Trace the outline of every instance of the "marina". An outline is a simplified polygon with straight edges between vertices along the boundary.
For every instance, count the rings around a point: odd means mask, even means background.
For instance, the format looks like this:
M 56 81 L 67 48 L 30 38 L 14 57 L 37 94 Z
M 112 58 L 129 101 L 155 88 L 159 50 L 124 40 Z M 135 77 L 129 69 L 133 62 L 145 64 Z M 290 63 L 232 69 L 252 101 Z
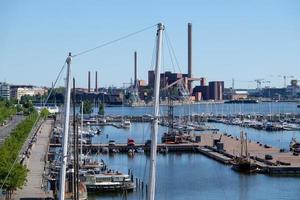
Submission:
M 240 139 L 229 134 L 209 133 L 203 133 L 200 137 L 201 142 L 186 144 L 158 144 L 157 149 L 159 153 L 164 149 L 168 148 L 168 152 L 192 152 L 196 153 L 198 152 L 222 163 L 227 164 L 232 164 L 234 158 L 239 156 L 240 148 Z M 293 152 L 289 152 L 289 149 L 283 150 L 255 141 L 248 141 L 248 152 L 250 157 L 259 168 L 258 172 L 272 175 L 276 174 L 289 175 L 300 175 L 300 157 L 297 155 L 293 155 Z M 149 152 L 149 146 L 142 144 L 136 144 L 132 147 L 127 144 L 114 144 L 113 146 L 110 144 L 93 144 L 89 145 L 83 145 L 83 152 L 99 153 L 103 153 L 105 148 L 117 150 L 113 152 L 128 153 L 129 148 L 136 150 L 142 148 L 145 152 Z M 50 147 L 57 147 L 60 145 L 50 144 Z M 268 155 L 272 158 L 267 159 Z M 217 140 L 218 144 L 215 144 Z
M 133 167 L 141 160 L 144 162 L 149 159 L 150 151 L 149 134 L 151 131 L 151 121 L 152 117 L 150 115 L 140 116 L 131 116 L 125 114 L 120 117 L 108 116 L 104 118 L 100 118 L 93 116 L 87 116 L 81 120 L 85 126 L 79 130 L 79 143 L 78 152 L 82 152 L 79 157 L 80 163 L 80 168 L 79 175 L 80 179 L 85 185 L 89 198 L 110 198 L 115 195 L 117 199 L 126 191 L 128 199 L 145 198 L 147 191 L 148 180 L 145 176 L 145 171 L 141 173 L 140 168 Z M 241 145 L 240 132 L 243 130 L 248 133 L 247 148 L 249 159 L 256 169 L 246 176 L 251 180 L 251 176 L 281 177 L 281 181 L 288 179 L 297 180 L 300 174 L 300 158 L 298 152 L 298 147 L 290 149 L 290 140 L 296 136 L 297 130 L 284 130 L 274 132 L 276 136 L 269 135 L 270 131 L 254 129 L 248 126 L 244 126 L 222 123 L 211 122 L 195 114 L 191 118 L 193 123 L 200 122 L 202 126 L 207 128 L 202 130 L 192 129 L 190 133 L 184 133 L 186 130 L 174 127 L 176 131 L 181 131 L 185 134 L 190 134 L 193 136 L 185 143 L 161 143 L 161 139 L 170 128 L 167 124 L 159 123 L 158 140 L 157 149 L 159 162 L 165 162 L 164 159 L 176 156 L 185 157 L 194 157 L 208 163 L 214 162 L 219 164 L 226 172 L 231 171 L 238 176 L 244 176 L 243 173 L 234 171 L 236 159 L 240 157 Z M 52 128 L 50 136 L 49 150 L 47 154 L 47 160 L 51 165 L 45 165 L 45 172 L 43 184 L 48 187 L 53 188 L 53 183 L 57 178 L 57 170 L 60 166 L 56 164 L 57 153 L 61 147 L 61 142 L 60 135 L 63 128 L 59 128 L 61 118 L 58 115 L 55 128 Z M 176 123 L 183 127 L 187 120 L 186 116 L 174 117 Z M 114 165 L 121 157 L 123 164 L 125 158 L 134 165 L 130 167 L 130 163 L 125 169 L 122 164 Z M 169 122 L 168 117 L 160 117 L 160 121 Z M 126 120 L 129 125 L 124 127 L 120 125 Z M 288 137 L 279 143 L 276 138 Z M 200 164 L 194 166 L 195 170 L 201 168 Z M 266 139 L 255 136 L 260 134 L 264 135 Z M 169 198 L 178 198 L 169 193 L 168 193 Z M 289 119 L 288 114 L 286 118 L 282 117 L 283 120 Z M 67 184 L 70 189 L 71 182 Z M 75 148 L 71 144 L 70 148 Z M 149 169 L 146 164 L 146 170 Z M 124 173 L 129 170 L 128 174 Z
M 175 2 L 171 1 L 131 2 L 64 2 L 55 0 L 51 3 L 10 1 L 0 3 L 3 28 L 0 39 L 4 45 L 1 51 L 0 103 L 0 200 L 18 199 L 23 200 L 39 199 L 50 200 L 200 200 L 297 200 L 300 196 L 299 184 L 300 176 L 300 110 L 299 37 L 299 2 L 284 2 L 277 0 L 271 3 L 255 0 L 248 2 Z

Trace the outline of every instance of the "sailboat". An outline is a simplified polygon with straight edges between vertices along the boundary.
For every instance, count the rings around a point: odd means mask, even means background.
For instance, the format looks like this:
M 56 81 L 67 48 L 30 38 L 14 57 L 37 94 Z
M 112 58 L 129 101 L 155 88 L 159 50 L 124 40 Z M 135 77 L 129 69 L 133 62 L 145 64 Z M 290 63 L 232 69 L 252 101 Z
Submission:
M 168 102 L 168 131 L 164 133 L 162 137 L 161 138 L 161 142 L 163 143 L 170 144 L 174 144 L 185 143 L 193 140 L 195 138 L 194 137 L 191 133 L 194 129 L 194 128 L 190 122 L 190 120 L 188 119 L 185 126 L 181 127 L 182 122 L 177 122 L 179 123 L 175 124 L 174 119 L 173 106 L 174 108 L 173 101 L 171 95 L 169 95 Z
M 248 145 L 247 134 L 242 131 L 241 130 L 240 137 L 241 142 L 240 151 L 240 156 L 239 156 L 234 159 L 232 168 L 237 171 L 244 173 L 255 173 L 257 170 L 257 165 L 251 161 L 248 151 Z
M 123 100 L 122 103 L 122 114 L 121 125 L 119 125 L 123 128 L 128 129 L 131 127 L 131 123 L 129 119 L 124 118 L 123 110 L 124 104 Z

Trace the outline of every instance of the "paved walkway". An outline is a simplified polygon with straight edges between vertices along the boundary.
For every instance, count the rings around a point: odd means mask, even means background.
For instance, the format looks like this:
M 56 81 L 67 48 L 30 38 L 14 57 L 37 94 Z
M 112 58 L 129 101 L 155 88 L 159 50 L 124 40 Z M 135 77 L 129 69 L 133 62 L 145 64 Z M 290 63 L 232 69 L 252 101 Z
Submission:
M 27 182 L 23 189 L 16 192 L 15 199 L 26 198 L 43 198 L 50 197 L 53 195 L 52 194 L 45 192 L 42 187 L 44 169 L 46 152 L 48 148 L 49 138 L 52 128 L 53 120 L 46 120 L 41 126 L 38 132 L 37 136 L 37 140 L 32 149 L 30 158 L 27 161 L 27 167 L 29 170 L 27 178 Z

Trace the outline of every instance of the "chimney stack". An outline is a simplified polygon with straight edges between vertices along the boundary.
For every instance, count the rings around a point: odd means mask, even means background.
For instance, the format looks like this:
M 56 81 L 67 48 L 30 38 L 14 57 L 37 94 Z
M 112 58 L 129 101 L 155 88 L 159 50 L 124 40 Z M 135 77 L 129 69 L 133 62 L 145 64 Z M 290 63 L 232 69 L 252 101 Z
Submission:
M 188 78 L 192 78 L 192 24 L 190 23 L 188 23 Z M 191 80 L 190 82 L 189 80 L 188 85 L 189 90 L 191 90 Z
M 200 85 L 203 86 L 207 85 L 206 84 L 206 79 L 203 77 L 201 77 L 200 81 Z
M 91 79 L 90 75 L 90 71 L 88 71 L 88 93 L 92 92 L 91 91 L 91 88 L 90 85 L 91 87 L 90 83 Z
M 137 53 L 135 50 L 134 55 L 134 88 L 137 88 Z
M 98 92 L 98 83 L 97 70 L 95 73 L 95 92 Z

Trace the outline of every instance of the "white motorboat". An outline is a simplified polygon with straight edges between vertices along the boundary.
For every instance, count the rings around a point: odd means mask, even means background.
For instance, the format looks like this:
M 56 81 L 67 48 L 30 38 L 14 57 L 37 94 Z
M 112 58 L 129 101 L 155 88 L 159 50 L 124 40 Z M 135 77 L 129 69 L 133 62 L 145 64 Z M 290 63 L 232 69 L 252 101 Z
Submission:
M 132 190 L 136 187 L 133 181 L 128 174 L 125 174 L 117 172 L 106 172 L 108 173 L 94 174 L 87 174 L 84 176 L 86 181 L 85 181 L 88 192 L 95 192 L 114 191 L 118 191 L 122 192 L 125 190 Z

